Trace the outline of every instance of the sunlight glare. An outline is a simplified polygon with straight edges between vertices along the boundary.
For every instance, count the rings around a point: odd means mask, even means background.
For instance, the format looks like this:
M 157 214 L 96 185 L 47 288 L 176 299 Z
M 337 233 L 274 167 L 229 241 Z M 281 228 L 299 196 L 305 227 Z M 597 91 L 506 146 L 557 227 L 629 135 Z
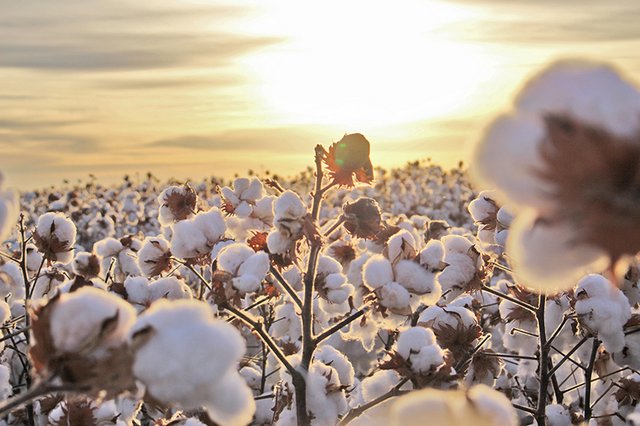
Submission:
M 448 25 L 473 18 L 472 12 L 464 7 L 429 1 L 381 2 L 380 1 L 329 1 L 318 3 L 285 2 L 268 11 L 269 20 L 257 20 L 255 25 L 272 25 L 270 30 L 286 37 L 289 41 L 248 58 L 247 63 L 258 82 L 258 98 L 284 122 L 358 127 L 382 126 L 443 116 L 464 108 L 466 100 L 491 73 L 491 58 L 478 48 L 458 42 Z

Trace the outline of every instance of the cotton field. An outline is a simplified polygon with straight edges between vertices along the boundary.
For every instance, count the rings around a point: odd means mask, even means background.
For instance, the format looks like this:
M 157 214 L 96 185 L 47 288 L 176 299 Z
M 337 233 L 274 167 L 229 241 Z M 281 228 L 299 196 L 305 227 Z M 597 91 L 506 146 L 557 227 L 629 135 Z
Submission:
M 2 326 L 0 380 L 0 411 L 3 424 L 54 425 L 466 425 L 640 425 L 640 310 L 640 263 L 640 92 L 612 68 L 587 62 L 560 62 L 545 69 L 525 85 L 510 110 L 489 125 L 475 145 L 473 162 L 448 171 L 426 159 L 389 171 L 372 165 L 369 154 L 376 144 L 357 132 L 309 153 L 310 169 L 293 178 L 272 175 L 183 182 L 127 177 L 117 186 L 103 186 L 96 180 L 19 194 L 3 185 L 0 192 L 0 282 Z

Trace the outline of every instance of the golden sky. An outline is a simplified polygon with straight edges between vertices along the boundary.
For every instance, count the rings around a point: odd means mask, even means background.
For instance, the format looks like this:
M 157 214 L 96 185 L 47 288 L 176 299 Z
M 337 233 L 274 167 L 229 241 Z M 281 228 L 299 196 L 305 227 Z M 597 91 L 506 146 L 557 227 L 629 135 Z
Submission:
M 392 166 L 427 156 L 449 167 L 467 156 L 467 146 L 492 116 L 505 109 L 524 78 L 551 60 L 568 57 L 583 57 L 612 62 L 637 81 L 640 76 L 640 1 L 605 2 L 600 0 L 404 0 L 398 1 L 354 0 L 293 1 L 143 0 L 0 0 L 0 165 L 11 184 L 23 188 L 41 187 L 93 174 L 103 181 L 113 181 L 125 174 L 151 171 L 162 177 L 198 177 L 269 170 L 282 174 L 293 174 L 312 164 L 312 147 L 317 143 L 329 144 L 348 132 L 361 132 L 371 141 L 373 164 Z

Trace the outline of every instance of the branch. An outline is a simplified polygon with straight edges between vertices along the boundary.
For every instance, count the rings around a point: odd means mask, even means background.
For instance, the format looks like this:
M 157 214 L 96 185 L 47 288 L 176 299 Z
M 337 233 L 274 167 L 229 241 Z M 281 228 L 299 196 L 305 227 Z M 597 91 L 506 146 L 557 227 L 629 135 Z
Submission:
M 297 293 L 275 267 L 270 266 L 270 272 L 293 300 L 296 305 L 300 308 L 302 308 L 302 302 L 299 297 Z
M 517 299 L 500 291 L 494 289 L 483 284 L 482 290 L 495 295 L 501 298 L 509 301 L 535 314 L 537 310 L 537 307 L 523 301 Z
M 536 413 L 535 415 L 538 425 L 542 426 L 546 424 L 546 411 L 548 392 L 551 374 L 549 374 L 549 349 L 546 338 L 545 312 L 546 302 L 546 296 L 540 293 L 538 307 L 536 311 L 536 318 L 538 326 L 539 342 L 539 355 L 538 368 L 540 384 L 539 389 Z
M 353 409 L 340 421 L 339 426 L 345 426 L 358 417 L 366 411 L 370 409 L 391 398 L 401 395 L 402 393 L 399 389 L 410 380 L 405 378 L 390 390 L 386 393 L 377 398 L 372 401 L 361 406 L 357 407 Z
M 370 306 L 370 304 L 368 304 L 363 307 L 357 311 L 346 318 L 337 323 L 314 338 L 314 345 L 317 346 L 321 342 L 328 338 L 335 333 L 352 322 L 364 315 Z
M 592 409 L 590 400 L 591 396 L 591 379 L 597 353 L 600 343 L 598 339 L 594 337 L 593 340 L 591 353 L 589 361 L 587 368 L 585 372 L 585 380 L 584 403 L 584 412 L 585 422 L 588 423 L 592 415 Z

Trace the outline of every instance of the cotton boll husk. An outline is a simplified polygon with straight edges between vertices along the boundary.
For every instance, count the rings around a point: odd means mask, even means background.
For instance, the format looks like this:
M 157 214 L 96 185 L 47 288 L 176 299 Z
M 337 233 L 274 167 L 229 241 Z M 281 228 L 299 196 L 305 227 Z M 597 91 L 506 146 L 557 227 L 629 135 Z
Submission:
M 374 255 L 367 260 L 363 267 L 363 280 L 365 285 L 372 289 L 377 289 L 390 282 L 393 281 L 393 271 L 392 266 L 388 259 L 381 255 Z
M 640 92 L 615 69 L 605 64 L 581 60 L 564 60 L 552 64 L 528 81 L 515 100 L 515 106 L 520 110 L 539 115 L 556 113 L 569 115 L 576 119 L 604 129 L 617 135 L 627 137 L 634 135 L 640 128 Z
M 196 409 L 204 405 L 213 420 L 225 425 L 245 425 L 251 420 L 255 407 L 250 389 L 236 371 L 238 362 L 245 352 L 245 343 L 237 330 L 226 322 L 213 318 L 211 308 L 205 303 L 192 300 L 171 301 L 159 300 L 138 318 L 129 335 L 135 352 L 133 371 L 135 377 L 143 383 L 150 394 L 157 400 L 166 404 L 175 404 L 185 409 Z
M 420 300 L 426 304 L 432 304 L 438 301 L 442 293 L 441 285 L 435 279 L 435 274 L 426 270 L 420 265 L 410 260 L 402 260 L 396 265 L 395 269 L 396 281 L 412 292 L 421 295 L 425 295 Z
M 136 313 L 133 307 L 115 295 L 92 287 L 84 287 L 72 293 L 62 294 L 53 308 L 50 318 L 50 330 L 55 348 L 62 353 L 71 353 L 79 351 L 90 340 L 98 337 L 102 331 L 102 326 L 106 320 L 117 317 L 117 325 L 107 336 L 101 336 L 101 348 L 105 349 L 115 347 L 125 341 L 127 333 L 135 321 Z M 97 351 L 95 355 L 99 356 L 101 352 Z
M 572 288 L 580 278 L 589 272 L 598 272 L 607 268 L 609 261 L 602 251 L 592 246 L 575 242 L 578 237 L 572 229 L 563 224 L 549 224 L 539 221 L 534 211 L 528 211 L 520 214 L 515 220 L 510 230 L 506 248 L 512 260 L 514 272 L 520 283 L 536 291 L 550 295 Z
M 515 426 L 519 424 L 515 410 L 506 396 L 484 385 L 475 385 L 468 390 L 448 391 L 433 389 L 426 389 L 412 392 L 395 400 L 391 408 L 391 426 L 414 426 L 423 425 L 426 418 L 431 424 L 445 426 L 456 426 L 470 424 L 481 426 L 493 426 L 498 425 Z
M 540 144 L 545 136 L 545 128 L 541 119 L 535 116 L 524 114 L 501 115 L 491 123 L 475 146 L 469 171 L 480 188 L 497 188 L 495 196 L 500 205 L 509 204 L 518 209 L 522 206 L 530 206 L 544 211 L 553 208 L 552 200 L 545 196 L 552 188 L 536 174 L 535 170 L 544 170 L 544 164 L 540 154 Z

